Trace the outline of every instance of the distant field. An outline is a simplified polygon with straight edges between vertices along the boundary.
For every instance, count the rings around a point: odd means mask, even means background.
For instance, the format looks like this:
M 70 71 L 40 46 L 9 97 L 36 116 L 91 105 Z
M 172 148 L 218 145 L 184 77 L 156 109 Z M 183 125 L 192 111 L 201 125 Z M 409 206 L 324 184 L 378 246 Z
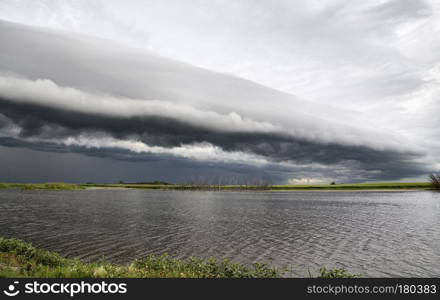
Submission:
M 425 183 L 421 182 L 417 183 L 388 183 L 369 183 L 347 184 L 323 185 L 267 185 L 263 186 L 253 185 L 186 185 L 164 184 L 78 184 L 56 183 L 45 183 L 39 184 L 25 183 L 0 183 L 0 189 L 5 188 L 16 188 L 28 190 L 72 190 L 92 188 L 126 188 L 149 189 L 172 190 L 273 190 L 277 191 L 302 190 L 381 190 L 412 189 L 430 189 L 431 187 L 430 183 Z
M 96 184 L 80 185 L 84 187 L 96 187 L 129 188 L 152 189 L 190 190 L 200 189 L 223 190 L 300 190 L 360 190 L 383 189 L 430 189 L 430 183 L 423 183 L 371 183 L 349 184 L 321 185 L 268 185 L 264 186 L 250 185 L 205 185 L 201 186 L 193 185 L 175 185 L 171 184 L 167 185 L 147 184 Z
M 33 183 L 0 183 L 0 189 L 15 188 L 17 188 L 27 190 L 69 190 L 84 189 L 86 188 L 81 185 L 76 184 L 60 183 L 39 183 L 37 184 Z
M 274 190 L 318 190 L 322 189 L 329 190 L 337 190 L 341 189 L 348 190 L 357 190 L 386 189 L 428 189 L 432 186 L 428 182 L 410 183 L 384 183 L 369 183 L 347 184 L 323 185 L 278 185 L 272 186 L 273 191 Z

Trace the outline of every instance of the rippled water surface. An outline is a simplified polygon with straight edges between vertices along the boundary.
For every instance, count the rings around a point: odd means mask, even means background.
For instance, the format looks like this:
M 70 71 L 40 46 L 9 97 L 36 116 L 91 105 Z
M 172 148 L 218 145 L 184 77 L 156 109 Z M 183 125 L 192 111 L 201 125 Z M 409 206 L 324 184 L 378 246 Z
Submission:
M 322 265 L 343 267 L 366 276 L 440 276 L 440 193 L 424 192 L 202 192 L 126 190 L 34 191 L 0 190 L 0 235 L 6 237 L 16 237 L 68 256 L 90 260 L 104 256 L 113 262 L 125 263 L 152 253 L 161 254 L 166 252 L 175 257 L 202 256 L 212 256 L 231 259 L 247 263 L 261 261 L 288 268 L 294 275 L 307 276 L 309 268 L 313 273 Z

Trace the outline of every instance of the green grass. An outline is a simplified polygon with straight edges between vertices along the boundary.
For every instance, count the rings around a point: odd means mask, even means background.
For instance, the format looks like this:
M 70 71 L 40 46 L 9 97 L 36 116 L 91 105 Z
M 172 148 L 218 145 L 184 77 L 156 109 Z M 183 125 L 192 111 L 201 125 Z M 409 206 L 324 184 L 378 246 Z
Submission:
M 149 189 L 180 190 L 272 190 L 276 191 L 291 190 L 376 190 L 383 189 L 387 190 L 406 189 L 430 189 L 430 183 L 419 182 L 421 183 L 368 183 L 324 185 L 270 185 L 266 186 L 250 185 L 208 185 L 200 186 L 167 184 L 169 185 L 145 184 L 83 184 L 82 187 L 99 187 L 126 188 Z
M 80 185 L 75 184 L 71 184 L 59 182 L 60 183 L 41 183 L 37 184 L 31 183 L 0 183 L 0 189 L 4 189 L 17 188 L 25 190 L 71 190 L 84 189 L 84 187 Z
M 257 263 L 250 266 L 225 260 L 194 258 L 183 260 L 176 259 L 166 255 L 151 255 L 127 265 L 117 265 L 103 261 L 88 263 L 75 259 L 70 259 L 63 257 L 56 253 L 34 247 L 33 245 L 20 240 L 0 238 L 0 277 L 18 277 L 71 278 L 278 278 L 282 276 L 282 271 L 263 263 Z M 328 270 L 322 267 L 319 272 L 318 277 L 330 278 L 353 277 L 359 276 L 350 274 L 341 269 Z
M 385 183 L 369 183 L 347 184 L 323 185 L 282 185 L 272 186 L 272 190 L 374 190 L 383 189 L 387 190 L 402 189 L 429 189 L 431 184 L 427 182 L 411 183 Z
M 131 277 L 140 278 L 272 278 L 281 276 L 277 270 L 264 264 L 255 264 L 250 267 L 242 264 L 224 260 L 220 261 L 213 258 L 208 259 L 192 258 L 185 260 L 178 260 L 165 255 L 158 256 L 151 255 L 141 260 L 137 260 L 128 265 L 116 265 L 104 261 L 92 263 L 88 263 L 78 260 L 65 258 L 55 253 L 37 248 L 28 243 L 19 240 L 0 238 L 0 277 L 34 277 L 77 278 L 81 277 L 92 278 L 127 278 Z
M 334 268 L 336 269 L 327 269 L 326 267 L 322 267 L 319 271 L 318 279 L 319 278 L 358 278 L 362 276 L 359 274 L 353 274 L 349 273 L 344 269 Z

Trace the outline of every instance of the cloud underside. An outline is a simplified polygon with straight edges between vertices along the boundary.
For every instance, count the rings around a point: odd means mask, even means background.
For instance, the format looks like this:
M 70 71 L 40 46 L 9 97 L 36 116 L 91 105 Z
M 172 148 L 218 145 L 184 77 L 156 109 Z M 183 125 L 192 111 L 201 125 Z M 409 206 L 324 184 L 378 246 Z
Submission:
M 174 161 L 176 165 L 193 165 L 198 168 L 207 167 L 228 169 L 240 172 L 257 172 L 266 174 L 279 180 L 297 175 L 308 176 L 315 173 L 314 177 L 337 178 L 348 180 L 393 180 L 408 176 L 425 174 L 426 169 L 415 161 L 420 154 L 413 152 L 405 152 L 394 150 L 378 150 L 363 146 L 316 142 L 294 137 L 280 132 L 248 131 L 217 129 L 182 121 L 174 118 L 154 115 L 125 117 L 90 113 L 68 110 L 8 99 L 0 98 L 0 145 L 11 147 L 24 147 L 40 151 L 81 153 L 89 156 L 102 157 L 127 161 L 154 161 L 161 160 Z

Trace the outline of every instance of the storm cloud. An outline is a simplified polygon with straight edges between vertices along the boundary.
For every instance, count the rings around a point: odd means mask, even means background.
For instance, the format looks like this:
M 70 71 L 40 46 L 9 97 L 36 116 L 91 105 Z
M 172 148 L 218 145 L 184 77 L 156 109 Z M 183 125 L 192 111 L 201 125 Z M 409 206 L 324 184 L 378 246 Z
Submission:
M 78 160 L 82 156 L 95 160 L 126 162 L 125 169 L 135 169 L 132 164 L 153 165 L 157 171 L 163 163 L 170 175 L 158 172 L 160 179 L 177 180 L 175 174 L 185 172 L 216 176 L 229 176 L 234 173 L 246 177 L 265 176 L 276 182 L 284 182 L 309 178 L 340 181 L 397 180 L 408 178 L 421 178 L 435 169 L 437 163 L 426 146 L 411 139 L 410 135 L 371 118 L 369 114 L 339 105 L 307 101 L 288 93 L 228 74 L 216 72 L 159 56 L 155 52 L 126 47 L 121 44 L 81 34 L 0 21 L 0 139 L 0 145 L 13 149 L 23 149 L 67 157 L 71 154 Z M 402 71 L 402 82 L 406 81 L 405 88 L 415 90 L 426 81 Z M 389 81 L 376 95 L 394 96 L 403 91 L 399 86 Z M 397 10 L 390 2 L 380 13 L 386 18 Z M 406 10 L 399 13 L 404 18 L 419 19 Z M 430 6 L 420 6 L 420 10 L 430 11 Z M 134 170 L 127 178 L 139 176 Z M 99 175 L 95 175 L 93 180 L 99 181 Z M 154 179 L 153 171 L 147 177 Z M 109 177 L 102 174 L 102 181 Z

